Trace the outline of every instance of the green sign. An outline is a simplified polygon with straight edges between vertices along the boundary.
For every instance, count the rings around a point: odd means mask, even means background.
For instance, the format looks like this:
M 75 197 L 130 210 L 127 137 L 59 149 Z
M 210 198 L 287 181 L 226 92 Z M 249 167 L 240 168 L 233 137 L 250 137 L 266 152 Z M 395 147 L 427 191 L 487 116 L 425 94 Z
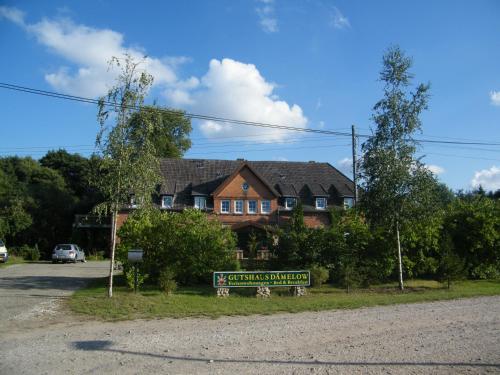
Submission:
M 218 288 L 247 287 L 276 287 L 299 286 L 310 286 L 310 271 L 257 271 L 255 272 L 213 272 L 213 287 Z

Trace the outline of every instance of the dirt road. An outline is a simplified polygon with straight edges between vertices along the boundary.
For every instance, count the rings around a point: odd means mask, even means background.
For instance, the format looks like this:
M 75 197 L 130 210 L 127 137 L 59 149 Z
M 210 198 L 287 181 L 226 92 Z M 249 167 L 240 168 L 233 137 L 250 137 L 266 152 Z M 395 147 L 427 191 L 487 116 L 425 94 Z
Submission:
M 9 277 L 0 269 L 0 312 L 15 315 L 3 320 L 0 335 L 0 374 L 235 374 L 462 374 L 500 374 L 500 297 L 487 297 L 440 302 L 390 306 L 341 311 L 333 311 L 212 319 L 169 319 L 112 323 L 82 320 L 56 308 L 27 316 L 19 313 L 19 307 L 39 306 L 48 300 L 69 294 L 88 277 L 106 272 L 106 266 L 88 263 L 71 271 L 74 278 L 65 274 L 64 266 L 45 265 L 57 282 L 49 281 L 40 269 L 11 269 Z M 26 275 L 34 272 L 45 287 L 33 285 L 33 280 Z M 19 302 L 13 303 L 11 298 L 20 298 Z M 24 326 L 11 323 L 24 321 Z
M 109 262 L 92 262 L 72 264 L 54 264 L 46 262 L 14 265 L 0 269 L 0 316 L 3 322 L 0 326 L 0 335 L 6 330 L 18 327 L 27 327 L 38 326 L 41 321 L 50 321 L 60 309 L 60 301 L 66 298 L 93 278 L 105 276 L 108 272 Z

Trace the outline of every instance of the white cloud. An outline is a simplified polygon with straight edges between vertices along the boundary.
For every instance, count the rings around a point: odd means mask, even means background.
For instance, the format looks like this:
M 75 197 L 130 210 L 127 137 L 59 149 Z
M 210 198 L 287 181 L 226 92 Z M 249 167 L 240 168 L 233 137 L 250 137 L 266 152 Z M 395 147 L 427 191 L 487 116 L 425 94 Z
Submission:
M 278 156 L 274 157 L 274 160 L 277 161 L 288 161 L 289 159 L 285 157 L 281 156 Z
M 46 46 L 51 52 L 66 59 L 71 66 L 61 66 L 56 70 L 45 75 L 45 79 L 52 87 L 61 92 L 82 96 L 96 97 L 105 94 L 114 82 L 118 71 L 109 69 L 109 62 L 113 56 L 120 58 L 127 54 L 133 57 L 135 61 L 144 61 L 140 68 L 146 70 L 154 76 L 154 85 L 161 85 L 175 87 L 179 83 L 176 76 L 175 69 L 178 65 L 187 61 L 187 57 L 173 57 L 161 59 L 152 57 L 145 57 L 145 52 L 138 47 L 128 47 L 124 45 L 124 38 L 121 33 L 108 29 L 99 29 L 77 24 L 68 18 L 50 19 L 43 19 L 37 23 L 29 24 L 25 23 L 23 13 L 16 8 L 0 7 L 0 15 L 19 25 L 27 32 L 35 37 L 40 44 Z
M 227 58 L 220 61 L 215 59 L 211 60 L 208 71 L 202 78 L 198 89 L 193 92 L 190 98 L 193 102 L 192 108 L 197 112 L 226 118 L 273 124 L 280 124 L 303 128 L 307 127 L 308 120 L 304 115 L 301 108 L 297 104 L 290 105 L 286 102 L 273 97 L 274 84 L 267 82 L 254 65 L 240 62 Z M 279 129 L 266 129 L 258 127 L 231 124 L 219 122 L 206 121 L 201 123 L 201 129 L 207 137 L 221 136 L 222 132 L 226 136 L 241 136 L 250 135 L 254 139 L 262 142 L 279 142 L 290 136 L 291 132 Z M 261 138 L 254 136 L 265 133 Z
M 330 24 L 335 28 L 339 29 L 350 28 L 350 22 L 348 18 L 344 16 L 341 12 L 336 6 L 332 8 Z
M 24 26 L 25 24 L 24 20 L 25 14 L 20 10 L 14 7 L 0 6 L 0 18 L 5 18 L 10 21 L 20 26 Z
M 338 168 L 345 174 L 353 173 L 352 172 L 352 167 L 353 161 L 352 163 L 352 158 L 347 158 L 347 157 L 338 161 L 337 164 Z
M 261 27 L 264 32 L 271 33 L 278 32 L 279 28 L 278 27 L 278 22 L 275 16 L 274 1 L 272 0 L 258 0 L 262 5 L 256 8 L 256 12 L 259 18 L 259 22 Z
M 492 104 L 496 106 L 500 106 L 500 91 L 492 91 L 490 92 L 490 96 L 491 104 Z
M 490 169 L 486 169 L 475 172 L 474 176 L 471 182 L 472 188 L 477 188 L 481 186 L 486 190 L 496 191 L 496 190 L 500 189 L 500 168 L 496 166 L 492 166 Z
M 426 165 L 425 167 L 435 175 L 439 175 L 445 172 L 445 170 L 444 168 L 437 165 Z

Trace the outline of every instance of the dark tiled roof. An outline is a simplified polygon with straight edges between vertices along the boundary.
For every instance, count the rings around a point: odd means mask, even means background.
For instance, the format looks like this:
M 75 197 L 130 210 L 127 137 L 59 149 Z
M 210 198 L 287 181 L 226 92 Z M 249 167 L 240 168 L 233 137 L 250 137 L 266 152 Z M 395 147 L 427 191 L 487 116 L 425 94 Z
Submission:
M 321 184 L 317 183 L 309 183 L 307 184 L 313 196 L 318 197 L 326 197 L 329 195 L 327 191 L 323 188 Z
M 223 160 L 189 159 L 161 159 L 161 170 L 164 182 L 160 189 L 160 194 L 176 194 L 176 205 L 192 205 L 194 195 L 209 195 L 244 163 L 250 165 L 252 169 L 272 187 L 276 189 L 282 196 L 297 196 L 306 204 L 312 204 L 313 196 L 328 196 L 329 200 L 340 200 L 341 197 L 353 197 L 353 182 L 339 171 L 328 163 L 309 162 L 257 161 Z

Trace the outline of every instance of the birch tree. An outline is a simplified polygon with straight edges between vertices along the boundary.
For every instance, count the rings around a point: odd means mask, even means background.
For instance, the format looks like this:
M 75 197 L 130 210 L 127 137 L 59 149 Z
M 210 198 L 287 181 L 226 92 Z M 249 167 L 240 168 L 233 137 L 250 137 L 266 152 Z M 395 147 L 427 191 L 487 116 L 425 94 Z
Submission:
M 413 76 L 410 70 L 413 60 L 405 55 L 399 47 L 392 47 L 383 56 L 383 67 L 380 73 L 380 79 L 384 84 L 384 96 L 373 108 L 372 120 L 376 126 L 372 135 L 362 146 L 363 154 L 361 165 L 361 174 L 363 182 L 362 206 L 372 226 L 384 226 L 394 234 L 398 260 L 399 288 L 404 290 L 401 241 L 401 231 L 414 220 L 422 219 L 433 200 L 433 192 L 437 184 L 432 174 L 415 156 L 418 144 L 413 135 L 421 129 L 420 113 L 427 109 L 429 84 L 420 84 L 412 92 L 410 87 Z
M 136 61 L 128 54 L 122 58 L 113 57 L 110 63 L 110 68 L 119 70 L 115 84 L 104 97 L 100 98 L 98 106 L 98 119 L 100 127 L 96 140 L 96 147 L 99 151 L 103 161 L 100 166 L 100 177 L 95 181 L 104 197 L 104 202 L 95 207 L 95 211 L 99 214 L 112 214 L 111 249 L 109 276 L 108 296 L 113 297 L 113 277 L 115 257 L 117 221 L 119 211 L 129 204 L 132 194 L 139 209 L 147 209 L 151 204 L 157 185 L 160 181 L 159 162 L 153 140 L 156 124 L 152 120 L 157 116 L 146 116 L 146 112 L 140 110 L 148 93 L 153 81 L 153 77 L 141 68 L 142 61 Z M 136 118 L 133 127 L 130 121 L 132 117 Z M 142 142 L 136 142 L 139 137 Z

